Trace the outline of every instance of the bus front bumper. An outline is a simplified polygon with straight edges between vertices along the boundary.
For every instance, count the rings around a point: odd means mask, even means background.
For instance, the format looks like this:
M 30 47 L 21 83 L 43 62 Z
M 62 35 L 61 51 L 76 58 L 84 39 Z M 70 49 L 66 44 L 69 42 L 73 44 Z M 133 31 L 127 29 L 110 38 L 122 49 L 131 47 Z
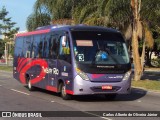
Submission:
M 78 75 L 77 75 L 74 80 L 74 95 L 84 95 L 99 94 L 128 94 L 130 93 L 131 83 L 131 78 L 130 76 L 128 80 L 126 80 L 119 82 L 92 82 L 88 80 L 84 80 Z

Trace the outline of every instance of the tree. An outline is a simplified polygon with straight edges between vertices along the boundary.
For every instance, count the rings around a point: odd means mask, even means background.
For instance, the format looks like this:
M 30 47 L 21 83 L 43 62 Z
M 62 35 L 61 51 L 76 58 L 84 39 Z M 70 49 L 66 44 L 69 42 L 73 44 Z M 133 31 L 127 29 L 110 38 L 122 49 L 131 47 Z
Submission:
M 80 1 L 82 2 L 80 3 L 75 7 L 73 17 L 76 25 L 77 24 L 84 24 L 91 25 L 104 26 L 108 26 L 108 21 L 109 23 L 108 19 L 109 21 L 107 14 L 106 9 L 108 6 L 109 0 L 88 0 L 84 1 Z
M 40 13 L 34 14 L 34 13 L 30 15 L 29 15 L 26 22 L 26 26 L 28 31 L 32 31 L 41 26 L 49 25 L 51 21 L 50 15 L 44 13 Z
M 126 38 L 128 39 L 132 39 L 132 45 L 133 55 L 135 67 L 135 80 L 139 80 L 141 78 L 144 58 L 145 48 L 146 46 L 152 49 L 154 41 L 152 36 L 151 27 L 152 26 L 157 25 L 155 26 L 159 25 L 157 18 L 160 17 L 159 12 L 156 12 L 160 10 L 160 8 L 157 6 L 160 6 L 160 1 L 158 0 L 157 1 L 155 0 L 154 1 L 146 0 L 140 1 L 142 0 L 110 0 L 110 3 L 108 9 L 108 13 L 109 19 L 111 24 L 125 33 Z M 139 41 L 142 40 L 143 40 L 143 51 L 141 57 L 140 59 L 139 48 Z
M 1 34 L 3 37 L 4 38 L 0 40 L 0 44 L 2 45 L 1 50 L 1 56 L 3 53 L 2 51 L 4 51 L 4 46 L 5 44 L 7 48 L 8 46 L 8 49 L 12 47 L 13 46 L 9 45 L 11 46 L 7 45 L 10 41 L 10 43 L 13 42 L 14 36 L 18 31 L 19 29 L 18 27 L 14 27 L 16 23 L 11 21 L 11 17 L 7 17 L 8 13 L 8 12 L 4 6 L 0 12 L 0 28 Z
M 73 3 L 76 3 L 76 1 L 72 0 L 48 0 L 46 1 L 42 0 L 38 0 L 35 2 L 34 9 L 33 13 L 29 16 L 27 20 L 26 25 L 29 31 L 33 30 L 38 27 L 48 25 L 52 23 L 56 23 L 51 21 L 55 21 L 57 22 L 64 21 L 62 20 L 65 19 L 64 22 L 67 18 L 68 21 L 68 19 L 72 19 L 72 13 Z M 59 21 L 58 20 L 59 20 L 61 21 Z

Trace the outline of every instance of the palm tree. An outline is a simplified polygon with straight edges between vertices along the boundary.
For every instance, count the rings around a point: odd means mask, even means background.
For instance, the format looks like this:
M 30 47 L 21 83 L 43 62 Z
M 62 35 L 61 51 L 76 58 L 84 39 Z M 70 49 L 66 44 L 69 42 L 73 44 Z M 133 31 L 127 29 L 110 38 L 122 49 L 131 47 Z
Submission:
M 42 26 L 49 25 L 51 21 L 50 15 L 46 14 L 47 13 L 35 14 L 34 13 L 29 16 L 28 17 L 26 22 L 26 26 L 28 31 L 32 31 L 36 29 L 38 27 Z
M 151 24 L 152 26 L 157 25 L 159 25 L 157 18 L 160 17 L 160 13 L 156 11 L 160 11 L 160 0 L 153 0 L 155 1 L 146 0 L 140 1 L 142 0 L 110 0 L 110 3 L 108 9 L 108 13 L 109 19 L 111 24 L 115 26 L 125 33 L 126 33 L 127 39 L 132 39 L 132 46 L 133 54 L 135 69 L 135 74 L 134 79 L 136 80 L 140 80 L 142 73 L 145 49 L 145 46 L 152 47 L 154 42 L 151 31 Z M 144 43 L 143 48 L 143 53 L 140 59 L 139 50 L 139 40 L 144 40 L 143 43 Z
M 108 17 L 106 16 L 105 9 L 107 7 L 108 3 L 109 0 L 87 0 L 85 1 L 84 1 L 77 5 L 75 9 L 74 10 L 73 16 L 75 24 L 84 24 L 91 25 L 106 26 L 108 22 Z
M 36 14 L 37 12 L 40 13 L 45 12 L 46 14 L 46 12 L 50 14 L 52 19 L 57 20 L 57 19 L 70 18 L 72 17 L 72 9 L 73 3 L 76 3 L 72 1 L 75 1 L 73 0 L 46 0 L 48 1 L 44 0 L 37 0 L 34 6 L 35 12 Z
M 48 1 L 44 0 L 38 0 L 36 2 L 35 1 L 34 10 L 32 14 L 27 18 L 26 25 L 29 31 L 41 26 L 48 25 L 52 23 L 57 23 L 61 22 L 66 21 L 65 18 L 66 20 L 67 18 L 67 23 L 69 21 L 68 19 L 71 19 L 72 17 L 73 8 L 73 4 L 74 4 L 78 3 L 73 0 L 46 0 Z

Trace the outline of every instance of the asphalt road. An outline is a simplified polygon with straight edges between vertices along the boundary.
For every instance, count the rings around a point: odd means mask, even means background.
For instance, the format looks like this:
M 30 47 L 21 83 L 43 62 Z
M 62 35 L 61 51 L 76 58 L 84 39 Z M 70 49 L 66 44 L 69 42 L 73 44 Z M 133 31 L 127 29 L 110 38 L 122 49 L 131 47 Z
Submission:
M 136 111 L 134 112 L 141 111 L 160 111 L 160 93 L 152 92 L 148 92 L 144 90 L 140 89 L 137 89 L 133 88 L 130 95 L 118 95 L 116 99 L 113 101 L 106 100 L 104 96 L 77 96 L 72 99 L 73 100 L 66 101 L 61 99 L 58 94 L 39 89 L 36 89 L 36 91 L 30 92 L 24 86 L 14 79 L 13 80 L 12 73 L 10 72 L 6 72 L 0 71 L 0 111 L 59 111 L 60 115 L 62 111 L 70 111 L 70 112 L 66 114 L 77 114 L 73 111 L 82 111 L 78 113 L 81 114 L 86 115 L 92 117 L 56 117 L 34 118 L 24 118 L 22 119 L 30 120 L 34 119 L 41 120 L 51 120 L 55 119 L 66 120 L 116 120 L 136 120 L 134 119 L 143 120 L 159 120 L 160 118 L 156 117 L 117 117 L 99 116 L 99 114 L 94 112 L 95 111 L 105 111 L 108 113 L 107 111 Z M 0 118 L 0 120 L 11 120 L 15 119 L 16 120 L 21 119 L 19 118 Z M 85 112 L 88 111 L 90 112 Z

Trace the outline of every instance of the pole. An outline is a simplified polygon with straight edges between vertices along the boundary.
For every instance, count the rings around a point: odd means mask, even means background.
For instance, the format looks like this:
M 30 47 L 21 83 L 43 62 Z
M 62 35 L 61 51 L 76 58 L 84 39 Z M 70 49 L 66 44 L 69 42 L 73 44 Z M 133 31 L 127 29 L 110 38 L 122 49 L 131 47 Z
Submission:
M 8 62 L 7 59 L 7 43 L 5 43 L 5 52 L 4 50 L 5 54 L 5 58 L 6 66 Z

